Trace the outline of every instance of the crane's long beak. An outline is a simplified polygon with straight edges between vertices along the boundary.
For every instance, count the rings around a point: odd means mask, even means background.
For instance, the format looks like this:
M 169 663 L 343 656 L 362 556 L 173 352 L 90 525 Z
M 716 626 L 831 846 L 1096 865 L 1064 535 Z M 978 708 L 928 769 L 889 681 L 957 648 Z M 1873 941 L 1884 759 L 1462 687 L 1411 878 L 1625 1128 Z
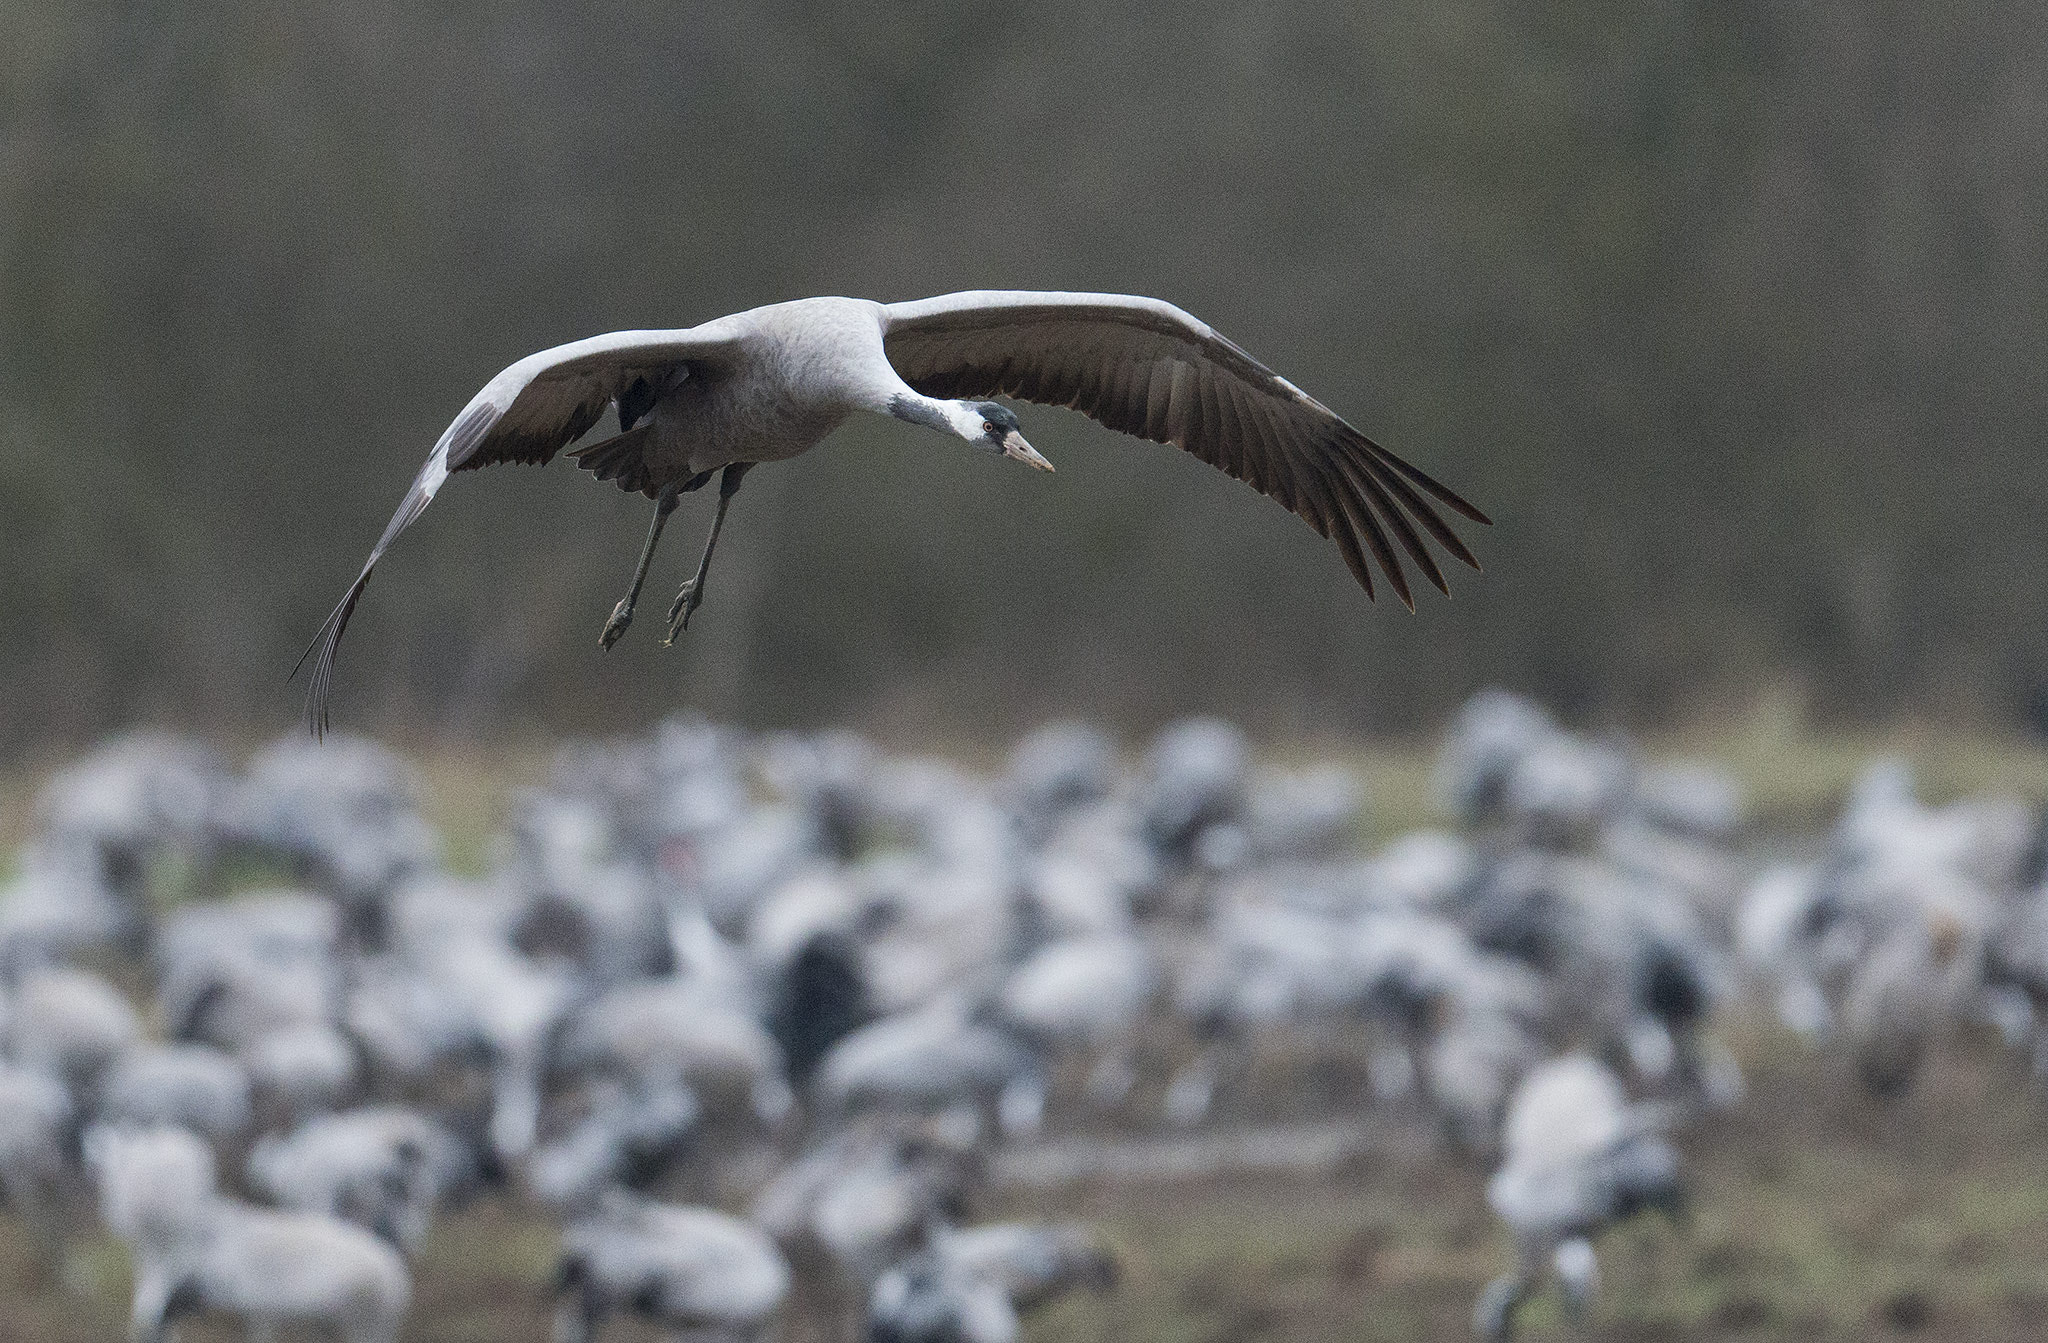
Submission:
M 1017 430 L 1010 430 L 1003 439 L 1002 452 L 1005 457 L 1024 462 L 1038 469 L 1050 472 L 1055 470 L 1053 464 L 1034 449 Z

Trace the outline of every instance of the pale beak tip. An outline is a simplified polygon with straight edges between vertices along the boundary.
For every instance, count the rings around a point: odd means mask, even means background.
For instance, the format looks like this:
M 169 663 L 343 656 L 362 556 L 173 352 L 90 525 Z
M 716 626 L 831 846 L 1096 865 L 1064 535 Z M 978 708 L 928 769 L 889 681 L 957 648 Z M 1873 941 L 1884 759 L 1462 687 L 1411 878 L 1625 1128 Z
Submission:
M 1026 463 L 1032 467 L 1052 473 L 1055 469 L 1053 464 L 1028 444 L 1021 435 L 1013 431 L 1006 438 L 1004 445 L 1004 455 Z

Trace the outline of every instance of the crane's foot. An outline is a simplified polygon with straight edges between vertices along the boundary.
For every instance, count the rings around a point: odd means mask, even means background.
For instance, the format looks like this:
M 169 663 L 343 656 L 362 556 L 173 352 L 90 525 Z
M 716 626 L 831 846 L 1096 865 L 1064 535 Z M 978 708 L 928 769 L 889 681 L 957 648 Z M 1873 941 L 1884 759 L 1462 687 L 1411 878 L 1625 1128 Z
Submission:
M 634 612 L 632 604 L 627 600 L 622 599 L 617 605 L 606 622 L 600 636 L 601 649 L 608 651 L 623 635 L 632 623 Z
M 691 615 L 702 603 L 702 584 L 698 578 L 692 578 L 684 583 L 668 612 L 668 632 L 662 643 L 663 647 L 671 646 L 683 631 L 687 630 Z

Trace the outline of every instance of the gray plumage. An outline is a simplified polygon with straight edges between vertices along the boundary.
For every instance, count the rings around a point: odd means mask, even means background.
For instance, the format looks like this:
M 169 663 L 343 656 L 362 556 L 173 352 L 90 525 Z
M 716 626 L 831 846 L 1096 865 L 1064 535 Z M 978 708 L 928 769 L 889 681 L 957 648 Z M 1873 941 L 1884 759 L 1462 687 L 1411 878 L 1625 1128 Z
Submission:
M 1117 1262 L 1085 1227 L 1067 1224 L 1010 1223 L 961 1230 L 939 1229 L 928 1248 L 879 1276 L 870 1294 L 866 1336 L 870 1343 L 1012 1343 L 1019 1335 L 1019 1317 L 1078 1287 L 1101 1292 L 1116 1283 Z
M 361 1228 L 318 1214 L 272 1211 L 227 1198 L 217 1192 L 212 1156 L 198 1138 L 173 1126 L 141 1129 L 96 1128 L 85 1136 L 86 1157 L 99 1185 L 102 1220 L 130 1249 L 135 1266 L 130 1336 L 137 1343 L 162 1343 L 180 1315 L 203 1308 L 241 1315 L 261 1337 L 285 1322 L 322 1324 L 345 1343 L 392 1343 L 410 1300 L 410 1277 L 395 1251 Z
M 77 1093 L 91 1093 L 101 1073 L 141 1037 L 141 1020 L 122 994 L 97 975 L 66 967 L 48 967 L 30 975 L 16 992 L 5 1034 L 13 1062 L 57 1076 Z
M 406 1255 L 415 1253 L 426 1237 L 434 1210 L 471 1178 L 474 1156 L 451 1131 L 424 1113 L 401 1105 L 378 1105 L 314 1117 L 290 1133 L 259 1138 L 248 1154 L 245 1173 L 251 1188 L 284 1209 L 339 1218 L 371 1230 Z
M 555 1333 L 556 1343 L 587 1343 L 606 1316 L 628 1309 L 681 1336 L 738 1341 L 766 1334 L 790 1289 L 788 1265 L 766 1232 L 714 1209 L 659 1204 L 614 1194 L 601 1210 L 566 1227 L 557 1275 L 558 1308 Z
M 1009 291 L 974 291 L 890 305 L 848 298 L 812 298 L 771 305 L 680 330 L 616 332 L 541 351 L 506 368 L 473 397 L 440 439 L 357 577 L 314 639 L 308 715 L 315 732 L 324 732 L 334 659 L 343 632 L 379 559 L 454 472 L 503 463 L 546 464 L 616 409 L 618 434 L 575 450 L 577 462 L 600 478 L 657 500 L 657 515 L 633 585 L 601 636 L 606 648 L 624 632 L 663 521 L 679 493 L 700 488 L 721 470 L 719 521 L 746 468 L 807 452 L 856 410 L 877 413 L 954 434 L 982 448 L 1049 470 L 994 395 L 1072 408 L 1119 432 L 1182 448 L 1275 499 L 1334 541 L 1368 597 L 1375 586 L 1368 555 L 1403 602 L 1414 605 L 1402 558 L 1448 593 L 1442 570 L 1422 537 L 1476 569 L 1478 562 L 1440 516 L 1438 505 L 1483 524 L 1486 515 L 1421 471 L 1370 441 L 1336 414 L 1196 318 L 1161 300 L 1127 295 Z M 670 611 L 671 640 L 700 600 L 711 548 Z
M 1630 1105 L 1613 1073 L 1588 1056 L 1576 1054 L 1551 1060 L 1533 1071 L 1517 1092 L 1504 1128 L 1505 1160 L 1487 1185 L 1487 1201 L 1514 1236 L 1516 1266 L 1489 1285 L 1474 1310 L 1475 1332 L 1487 1339 L 1511 1338 L 1518 1309 L 1537 1288 L 1546 1272 L 1555 1270 L 1564 1288 L 1568 1313 L 1581 1319 L 1599 1280 L 1590 1240 L 1601 1231 L 1646 1210 L 1681 1214 L 1685 1203 L 1675 1153 L 1659 1131 L 1670 1115 L 1658 1105 Z
M 146 1044 L 126 1052 L 112 1065 L 101 1089 L 99 1117 L 102 1121 L 139 1125 L 178 1124 L 217 1144 L 228 1144 L 239 1138 L 251 1123 L 251 1083 L 246 1069 L 230 1054 L 205 1044 Z

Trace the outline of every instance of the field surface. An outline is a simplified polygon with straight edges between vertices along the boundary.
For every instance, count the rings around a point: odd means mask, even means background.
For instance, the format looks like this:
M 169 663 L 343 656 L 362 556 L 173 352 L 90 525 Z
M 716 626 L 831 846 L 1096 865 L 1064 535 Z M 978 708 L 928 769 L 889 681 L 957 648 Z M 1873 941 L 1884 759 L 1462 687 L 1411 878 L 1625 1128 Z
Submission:
M 1645 1220 L 1601 1241 L 1602 1294 L 1583 1333 L 1567 1326 L 1549 1298 L 1527 1311 L 1524 1338 L 1817 1340 L 1902 1337 L 1949 1340 L 2033 1340 L 2048 1326 L 2048 1101 L 1989 1040 L 1941 1055 L 1913 1095 L 1888 1108 L 1865 1101 L 1851 1079 L 1817 1062 L 1772 1028 L 1743 1036 L 1752 1092 L 1742 1108 L 1684 1137 L 1695 1205 L 1685 1225 Z M 1429 1133 L 1397 1113 L 1359 1120 L 1247 1125 L 1241 1132 L 1271 1136 L 1275 1149 L 1259 1170 L 1176 1175 L 1172 1144 L 1108 1135 L 1068 1136 L 1004 1164 L 1009 1176 L 984 1204 L 991 1215 L 1077 1215 L 1097 1224 L 1120 1253 L 1124 1275 L 1112 1293 L 1061 1302 L 1026 1324 L 1033 1343 L 1225 1343 L 1230 1340 L 1454 1340 L 1468 1338 L 1471 1302 L 1509 1252 L 1481 1200 L 1482 1173 L 1449 1157 Z M 503 1343 L 546 1339 L 554 1231 L 545 1217 L 502 1205 L 477 1206 L 438 1224 L 417 1271 L 417 1309 L 403 1336 L 411 1343 Z M 127 1276 L 123 1253 L 109 1241 L 87 1240 L 58 1278 L 11 1227 L 0 1239 L 0 1340 L 96 1343 L 124 1336 Z M 785 1343 L 847 1337 L 843 1301 L 810 1298 L 783 1327 Z M 1187 1165 L 1249 1146 L 1211 1138 L 1185 1141 Z M 200 1320 L 184 1331 L 196 1343 L 239 1338 L 237 1330 Z M 652 1338 L 634 1322 L 614 1322 L 611 1337 L 630 1343 Z M 1123 1178 L 1087 1174 L 1110 1162 Z

